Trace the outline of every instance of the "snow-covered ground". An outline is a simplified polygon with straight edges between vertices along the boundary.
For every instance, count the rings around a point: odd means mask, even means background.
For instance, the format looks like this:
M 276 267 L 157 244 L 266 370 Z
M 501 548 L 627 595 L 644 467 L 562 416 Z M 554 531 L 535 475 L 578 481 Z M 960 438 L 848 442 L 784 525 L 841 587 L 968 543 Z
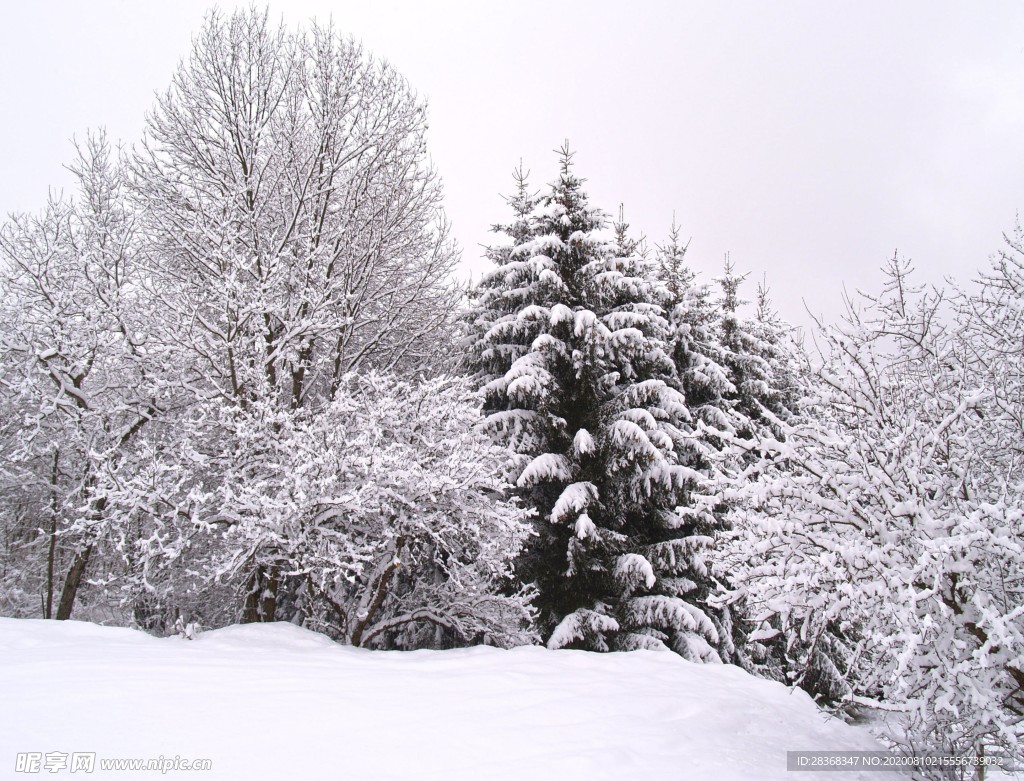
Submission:
M 530 647 L 508 651 L 484 648 L 439 652 L 373 652 L 340 646 L 326 638 L 288 624 L 237 626 L 201 634 L 194 640 L 153 638 L 137 631 L 76 622 L 0 619 L 0 778 L 200 778 L 257 781 L 332 779 L 472 780 L 669 779 L 883 780 L 890 774 L 788 772 L 786 750 L 880 750 L 866 732 L 825 716 L 804 693 L 750 676 L 731 666 L 691 664 L 670 653 L 597 654 Z M 17 753 L 96 752 L 95 772 L 15 773 Z M 153 772 L 101 770 L 100 759 L 161 757 L 212 760 L 212 770 Z

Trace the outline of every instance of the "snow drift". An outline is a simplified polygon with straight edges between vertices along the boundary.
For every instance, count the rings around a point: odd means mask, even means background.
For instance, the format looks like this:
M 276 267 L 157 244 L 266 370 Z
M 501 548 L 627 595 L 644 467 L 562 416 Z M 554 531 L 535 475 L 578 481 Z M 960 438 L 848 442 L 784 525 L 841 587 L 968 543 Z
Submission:
M 257 780 L 500 779 L 782 779 L 812 781 L 816 773 L 786 771 L 786 750 L 881 750 L 868 733 L 825 716 L 806 694 L 749 675 L 730 665 L 694 665 L 671 653 L 647 651 L 605 654 L 526 647 L 507 651 L 484 647 L 452 651 L 374 652 L 344 646 L 290 624 L 244 625 L 206 632 L 189 641 L 178 637 L 158 639 L 137 631 L 76 622 L 0 619 L 0 777 L 30 778 L 14 771 L 17 752 L 96 752 L 97 758 L 181 757 L 212 760 L 212 770 L 198 773 L 106 771 L 111 778 L 184 777 Z M 882 781 L 890 774 L 863 773 L 864 780 Z M 104 778 L 98 763 L 95 772 L 88 778 Z M 844 781 L 863 777 L 847 771 Z

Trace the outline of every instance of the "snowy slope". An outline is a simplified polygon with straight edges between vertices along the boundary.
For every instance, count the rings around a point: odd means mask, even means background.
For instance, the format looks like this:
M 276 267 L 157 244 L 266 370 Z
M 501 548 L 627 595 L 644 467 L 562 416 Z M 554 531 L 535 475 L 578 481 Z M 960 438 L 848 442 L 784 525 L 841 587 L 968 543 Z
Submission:
M 340 646 L 323 637 L 287 624 L 237 626 L 201 634 L 194 640 L 154 638 L 133 630 L 82 623 L 0 619 L 0 778 L 105 778 L 98 765 L 94 773 L 14 773 L 16 752 L 93 751 L 101 758 L 176 756 L 212 759 L 212 772 L 107 772 L 107 778 L 199 778 L 259 781 L 330 779 L 484 779 L 655 779 L 837 779 L 836 773 L 786 772 L 786 750 L 879 750 L 866 733 L 824 716 L 804 693 L 754 678 L 731 666 L 690 664 L 670 653 L 595 654 L 530 647 L 507 651 L 485 648 L 439 652 L 372 652 Z M 892 776 L 875 772 L 862 778 L 878 781 Z M 843 781 L 861 778 L 863 774 L 843 772 Z

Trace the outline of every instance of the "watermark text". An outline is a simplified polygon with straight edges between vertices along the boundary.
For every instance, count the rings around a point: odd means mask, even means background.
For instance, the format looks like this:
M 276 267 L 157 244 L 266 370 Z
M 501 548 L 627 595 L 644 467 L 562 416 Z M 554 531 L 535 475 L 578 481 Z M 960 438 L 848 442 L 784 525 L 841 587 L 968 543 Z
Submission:
M 66 771 L 73 773 L 92 773 L 98 768 L 103 771 L 158 771 L 164 774 L 171 772 L 184 772 L 207 771 L 212 769 L 212 759 L 195 759 L 186 758 L 179 755 L 142 758 L 97 758 L 96 752 L 73 752 L 51 751 L 49 752 L 22 752 L 17 754 L 15 760 L 15 773 L 55 773 Z

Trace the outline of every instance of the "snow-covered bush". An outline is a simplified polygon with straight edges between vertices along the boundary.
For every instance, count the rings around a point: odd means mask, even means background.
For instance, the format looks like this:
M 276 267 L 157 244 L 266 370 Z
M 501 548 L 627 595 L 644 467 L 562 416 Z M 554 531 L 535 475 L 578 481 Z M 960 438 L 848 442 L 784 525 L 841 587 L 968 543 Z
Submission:
M 463 645 L 480 642 L 509 646 L 533 641 L 528 592 L 502 593 L 510 574 L 510 566 L 529 532 L 528 513 L 504 497 L 509 488 L 503 478 L 507 454 L 476 429 L 479 404 L 463 381 L 443 377 L 416 383 L 378 374 L 345 375 L 332 402 L 315 412 L 282 410 L 270 404 L 237 407 L 221 404 L 216 431 L 221 448 L 208 459 L 212 488 L 180 497 L 165 522 L 174 534 L 150 536 L 144 546 L 156 579 L 175 583 L 175 570 L 195 543 L 206 543 L 204 587 L 217 589 L 219 583 L 235 584 L 243 621 L 284 620 L 302 623 L 353 645 L 394 648 Z M 145 489 L 140 487 L 129 504 L 140 506 Z M 205 626 L 217 622 L 203 613 Z M 162 599 L 176 598 L 173 587 Z
M 420 646 L 434 644 L 433 637 L 460 644 L 486 639 L 504 645 L 529 642 L 529 613 L 523 593 L 505 597 L 497 593 L 529 531 L 526 512 L 503 497 L 509 487 L 502 478 L 506 454 L 473 428 L 478 409 L 464 382 L 442 378 L 414 384 L 379 375 L 346 375 L 332 403 L 310 418 L 236 415 L 233 420 L 245 457 L 230 469 L 218 500 L 230 515 L 234 566 L 248 558 L 260 558 L 275 576 L 292 583 L 296 604 L 316 624 L 356 645 Z M 267 439 L 267 425 L 279 433 Z
M 738 526 L 726 554 L 740 596 L 761 624 L 753 639 L 781 647 L 794 681 L 843 704 L 870 706 L 898 712 L 916 746 L 963 754 L 994 743 L 1015 751 L 1019 744 L 1024 695 L 1024 400 L 1021 367 L 1021 266 L 1003 258 L 975 292 L 949 297 L 912 288 L 908 263 L 894 258 L 883 294 L 852 301 L 845 325 L 823 331 L 824 358 L 797 421 L 773 421 L 786 439 L 734 440 L 732 444 L 757 456 L 741 477 L 752 481 L 737 490 L 734 474 L 726 477 L 721 496 L 738 505 Z

